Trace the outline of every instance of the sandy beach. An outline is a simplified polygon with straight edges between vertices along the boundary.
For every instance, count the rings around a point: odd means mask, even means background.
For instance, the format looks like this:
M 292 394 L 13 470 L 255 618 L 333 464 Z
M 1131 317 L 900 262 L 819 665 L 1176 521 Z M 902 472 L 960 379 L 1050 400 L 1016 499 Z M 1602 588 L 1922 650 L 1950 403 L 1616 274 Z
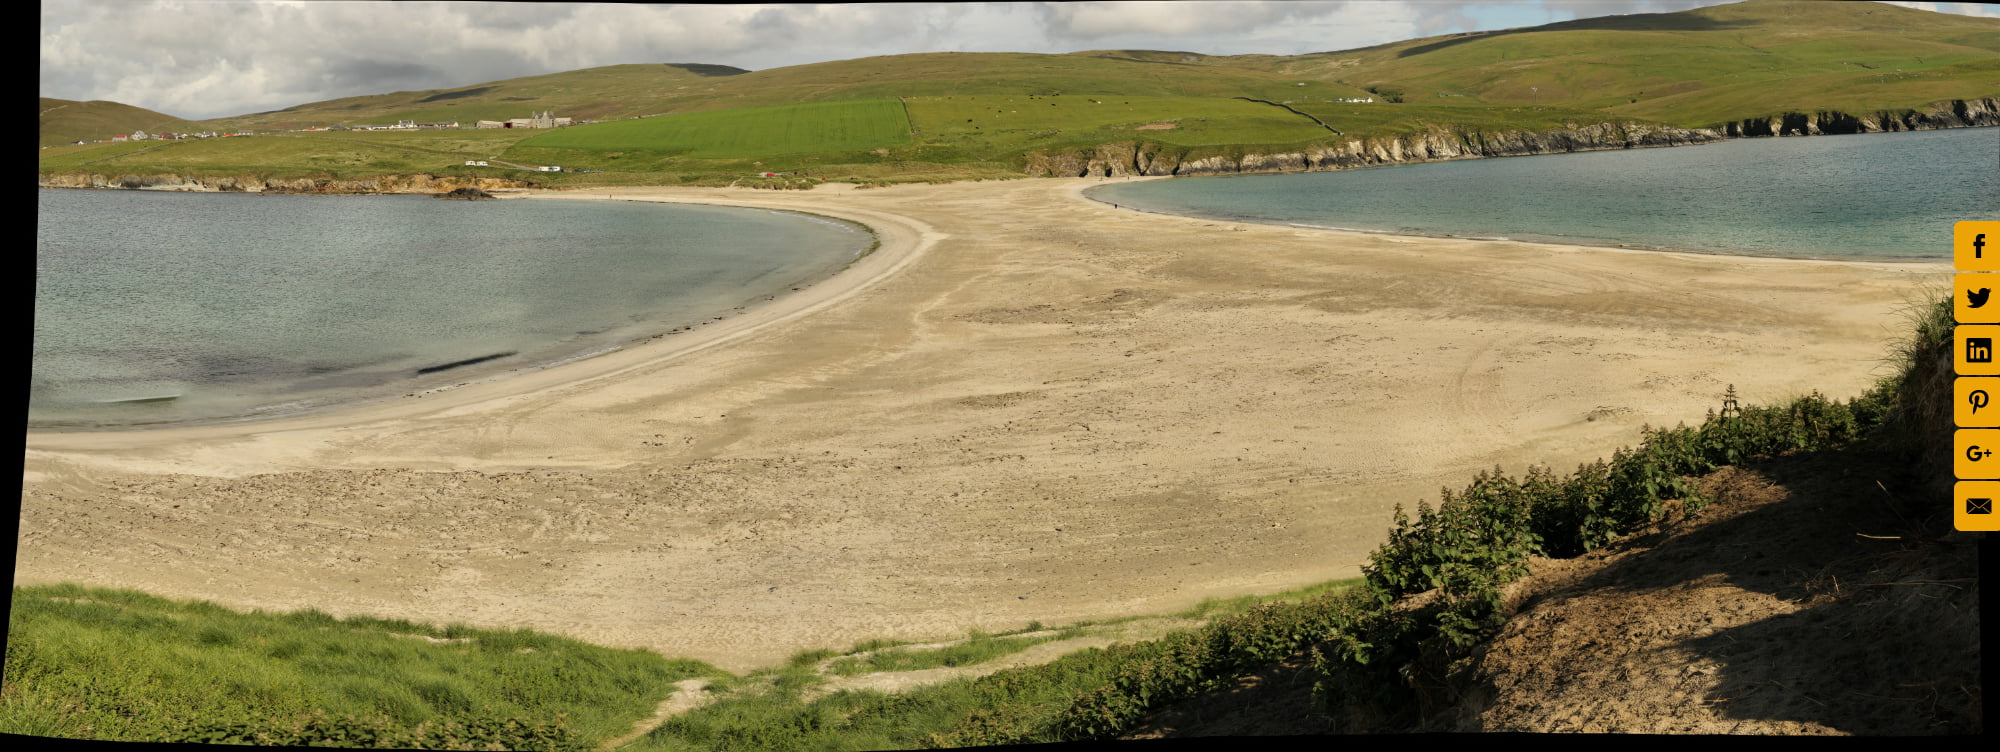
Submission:
M 1497 465 L 1516 474 L 1533 461 L 1564 471 L 1637 440 L 1641 425 L 1699 421 L 1732 383 L 1745 402 L 1773 401 L 1813 390 L 1849 398 L 1874 383 L 1908 302 L 1949 283 L 1950 264 L 1801 261 L 1347 233 L 1183 218 L 1111 208 L 1078 195 L 1101 180 L 1041 180 L 805 190 L 627 188 L 535 195 L 524 200 L 691 201 L 807 211 L 869 224 L 882 247 L 832 279 L 708 325 L 560 367 L 347 409 L 254 423 L 28 435 L 15 582 L 117 586 L 229 605 L 539 628 L 597 642 L 707 660 L 736 671 L 775 663 L 794 651 L 881 637 L 929 640 L 985 629 L 1169 611 L 1212 597 L 1272 591 L 1355 574 L 1401 504 L 1410 507 Z

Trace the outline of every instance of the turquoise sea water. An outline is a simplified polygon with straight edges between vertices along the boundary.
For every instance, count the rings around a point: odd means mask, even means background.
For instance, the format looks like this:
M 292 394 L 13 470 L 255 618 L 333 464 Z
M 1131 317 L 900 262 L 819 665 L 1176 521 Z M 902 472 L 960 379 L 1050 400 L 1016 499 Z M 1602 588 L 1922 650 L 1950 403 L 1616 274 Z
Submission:
M 1473 237 L 1790 257 L 1888 260 L 1947 259 L 1953 221 L 2000 218 L 2000 127 L 1881 134 L 1744 139 L 1705 145 L 1430 163 L 1333 172 L 1191 178 L 1109 185 L 1086 192 L 1091 198 L 1152 211 L 1222 219 L 1421 235 Z
M 28 413 L 30 426 L 79 426 L 194 421 L 284 413 L 364 398 L 422 390 L 504 370 L 538 367 L 714 318 L 836 271 L 873 244 L 865 228 L 822 218 L 771 211 L 611 201 L 445 201 L 413 196 L 331 197 L 44 189 L 39 192 L 34 339 Z M 506 353 L 513 354 L 442 370 L 442 366 Z

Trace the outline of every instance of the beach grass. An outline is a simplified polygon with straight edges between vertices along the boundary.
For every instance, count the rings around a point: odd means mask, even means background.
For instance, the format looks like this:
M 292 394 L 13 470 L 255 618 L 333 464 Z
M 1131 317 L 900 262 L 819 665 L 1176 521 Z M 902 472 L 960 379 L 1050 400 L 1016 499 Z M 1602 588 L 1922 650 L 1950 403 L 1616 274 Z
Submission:
M 909 746 L 982 717 L 998 702 L 1053 713 L 1079 693 L 1102 684 L 1130 660 L 1132 648 L 1081 650 L 1047 664 L 1000 670 L 996 679 L 958 679 L 894 694 L 861 690 L 815 693 L 831 679 L 868 673 L 976 666 L 1041 644 L 1087 636 L 1145 617 L 1078 623 L 1051 630 L 1038 622 L 1004 633 L 971 632 L 965 638 L 927 647 L 878 638 L 838 649 L 801 650 L 779 666 L 737 677 L 696 661 L 666 659 L 646 651 L 602 648 L 527 630 L 488 630 L 362 617 L 339 619 L 317 611 L 239 613 L 208 602 L 164 599 L 128 590 L 55 585 L 14 588 L 0 731 L 38 736 L 129 741 L 204 740 L 315 743 L 368 736 L 426 748 L 439 739 L 412 735 L 425 728 L 485 729 L 494 738 L 549 742 L 562 749 L 582 749 L 622 734 L 689 678 L 706 679 L 711 703 L 672 719 L 629 749 L 862 749 Z M 1277 593 L 1207 601 L 1177 617 L 1221 618 L 1351 588 L 1357 579 Z
M 939 668 L 954 668 L 978 665 L 1001 657 L 1016 654 L 1036 645 L 1081 635 L 1084 628 L 1079 626 L 1060 631 L 1048 630 L 1012 635 L 999 635 L 976 632 L 963 640 L 942 646 L 929 648 L 914 648 L 891 645 L 857 645 L 848 655 L 832 659 L 828 672 L 842 676 L 852 676 L 865 673 L 911 671 Z
M 0 731 L 39 736 L 125 741 L 191 740 L 276 728 L 322 716 L 354 716 L 369 725 L 401 729 L 448 723 L 492 726 L 510 721 L 552 732 L 582 747 L 624 732 L 672 692 L 674 681 L 723 673 L 696 661 L 668 659 L 647 651 L 611 649 L 532 631 L 425 625 L 396 619 L 336 618 L 319 611 L 239 613 L 211 603 L 166 599 L 128 590 L 52 585 L 14 588 L 10 613 L 4 692 L 0 692 Z

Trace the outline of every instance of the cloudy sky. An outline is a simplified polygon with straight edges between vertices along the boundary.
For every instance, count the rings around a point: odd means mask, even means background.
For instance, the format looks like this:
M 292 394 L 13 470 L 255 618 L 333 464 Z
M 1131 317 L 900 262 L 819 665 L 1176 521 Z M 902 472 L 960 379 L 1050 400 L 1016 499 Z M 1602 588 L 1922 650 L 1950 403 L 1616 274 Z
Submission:
M 879 55 L 939 51 L 1065 52 L 1112 48 L 1173 50 L 1213 54 L 1289 54 L 1346 49 L 1442 33 L 1515 27 L 1610 14 L 1671 11 L 1718 3 L 1714 0 L 1352 0 L 1317 2 L 1163 2 L 743 4 L 396 2 L 344 0 L 42 0 L 40 21 L 40 96 L 77 100 L 112 100 L 195 120 L 245 114 L 346 96 L 463 86 L 495 80 L 621 63 L 680 62 L 725 64 L 753 70 Z M 1898 4 L 1945 12 L 2000 16 L 2000 8 L 1964 3 L 1903 2 Z

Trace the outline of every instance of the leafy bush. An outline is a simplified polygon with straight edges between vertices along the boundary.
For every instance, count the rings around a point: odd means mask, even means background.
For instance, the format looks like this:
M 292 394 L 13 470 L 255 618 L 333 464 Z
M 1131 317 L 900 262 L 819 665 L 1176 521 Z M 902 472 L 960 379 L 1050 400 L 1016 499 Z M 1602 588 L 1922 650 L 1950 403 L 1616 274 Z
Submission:
M 1061 740 L 1106 738 L 1130 727 L 1138 718 L 1158 707 L 1228 684 L 1250 671 L 1298 653 L 1325 639 L 1340 621 L 1342 609 L 1337 605 L 1352 598 L 1335 593 L 1295 603 L 1260 604 L 1245 613 L 1221 618 L 1197 630 L 1177 632 L 1151 642 L 1131 646 L 1129 657 L 1107 683 L 1079 695 L 1050 724 L 1051 738 Z
M 1789 452 L 1831 449 L 1857 440 L 1894 411 L 1885 386 L 1859 400 L 1842 404 L 1815 392 L 1777 406 L 1740 408 L 1732 385 L 1719 412 L 1711 412 L 1699 428 L 1643 429 L 1639 447 L 1614 451 L 1611 458 L 1581 465 L 1573 475 L 1559 479 L 1546 468 L 1532 467 L 1518 480 L 1496 470 L 1481 473 L 1461 492 L 1444 491 L 1436 510 L 1420 502 L 1413 522 L 1398 505 L 1388 537 L 1363 568 L 1371 600 L 1340 616 L 1311 654 L 1321 678 L 1315 689 L 1328 706 L 1370 707 L 1394 716 L 1426 705 L 1475 646 L 1503 626 L 1503 586 L 1527 572 L 1529 555 L 1576 556 L 1653 524 L 1665 514 L 1668 500 L 1681 499 L 1685 512 L 1697 513 L 1706 503 L 1687 476 L 1707 473 L 1720 466 Z

